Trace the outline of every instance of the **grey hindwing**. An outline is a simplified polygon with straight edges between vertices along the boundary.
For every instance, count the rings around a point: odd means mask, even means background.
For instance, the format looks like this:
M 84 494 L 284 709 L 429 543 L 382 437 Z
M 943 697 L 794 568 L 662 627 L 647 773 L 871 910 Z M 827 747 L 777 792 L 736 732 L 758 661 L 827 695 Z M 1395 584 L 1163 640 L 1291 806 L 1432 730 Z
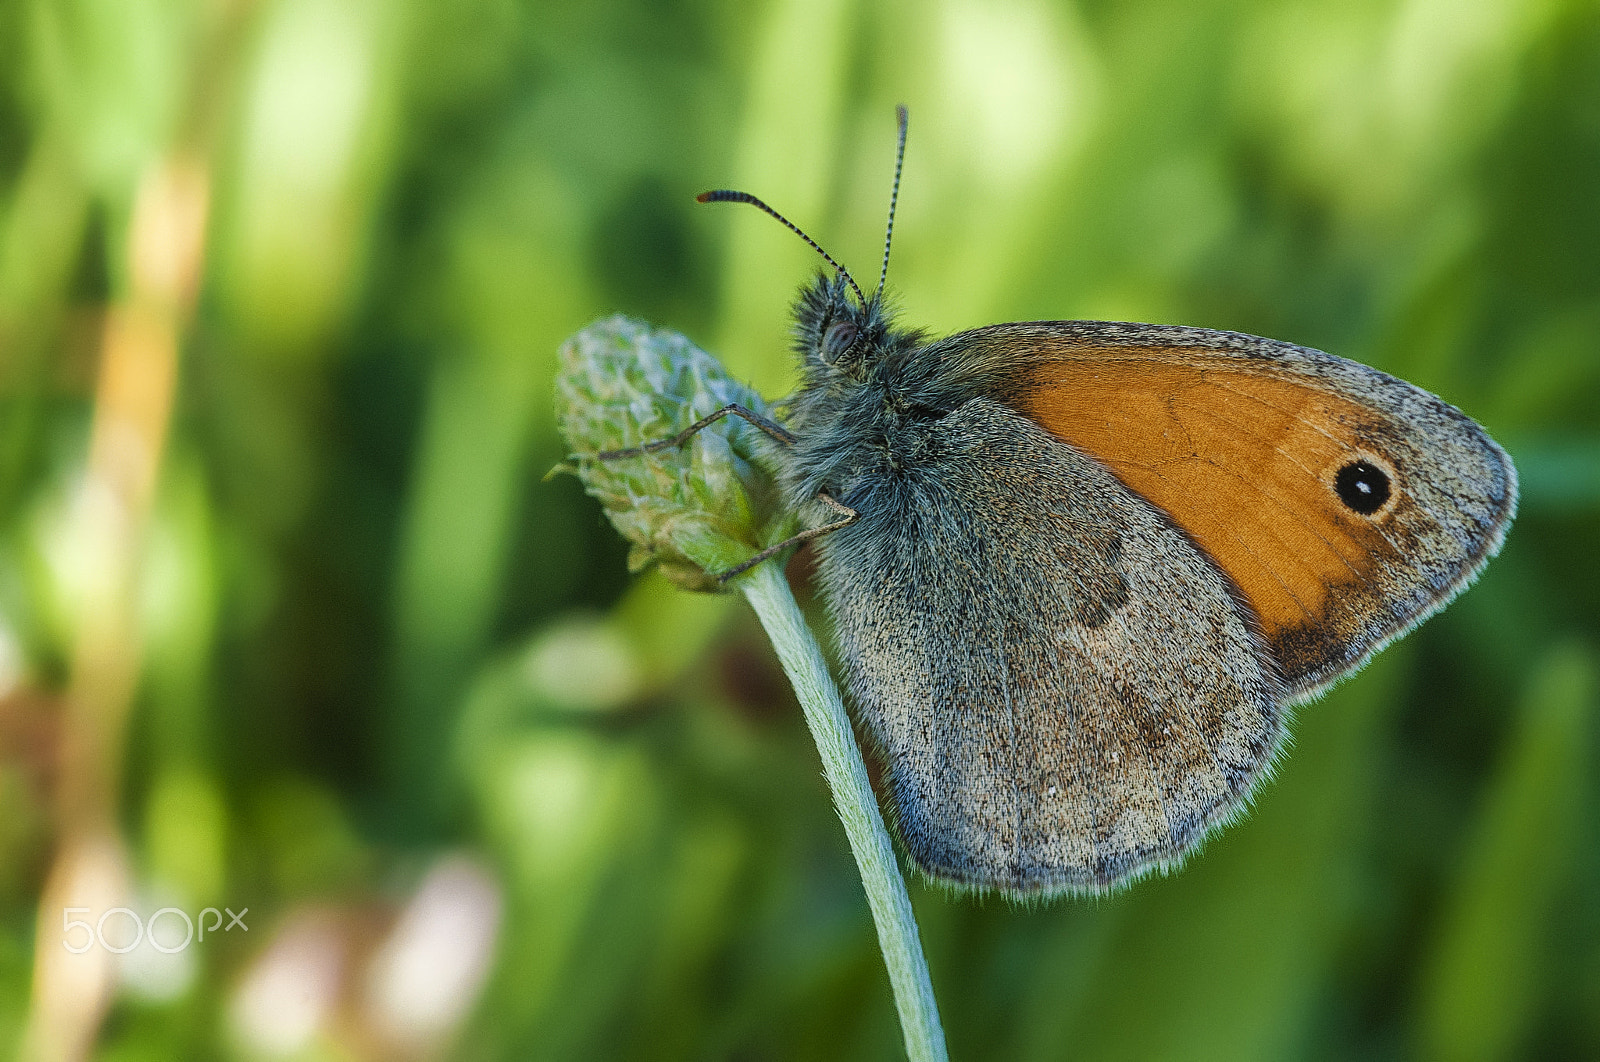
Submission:
M 1167 519 L 1098 464 L 1000 403 L 978 397 L 931 425 L 915 463 L 855 481 L 843 500 L 862 511 L 859 521 L 821 541 L 819 566 L 853 700 L 884 754 L 901 839 L 919 866 L 936 879 L 1018 895 L 1101 890 L 1175 861 L 1236 810 L 1269 765 L 1283 735 L 1284 686 L 1225 577 Z

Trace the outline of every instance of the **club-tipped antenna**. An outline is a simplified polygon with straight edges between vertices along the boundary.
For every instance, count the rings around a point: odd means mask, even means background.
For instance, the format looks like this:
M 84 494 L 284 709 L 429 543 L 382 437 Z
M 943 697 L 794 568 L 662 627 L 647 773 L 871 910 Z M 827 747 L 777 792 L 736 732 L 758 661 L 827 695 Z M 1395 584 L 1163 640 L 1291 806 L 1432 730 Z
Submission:
M 760 199 L 746 192 L 730 190 L 712 190 L 700 194 L 696 197 L 698 202 L 736 202 L 750 204 L 767 213 L 799 236 L 837 270 L 851 286 L 863 306 L 868 303 L 864 294 L 847 270 L 801 229 Z
M 874 299 L 881 297 L 885 285 L 889 260 L 893 227 L 906 143 L 908 123 L 908 108 L 903 104 L 897 106 L 898 131 L 897 154 L 886 232 L 884 252 L 879 284 Z

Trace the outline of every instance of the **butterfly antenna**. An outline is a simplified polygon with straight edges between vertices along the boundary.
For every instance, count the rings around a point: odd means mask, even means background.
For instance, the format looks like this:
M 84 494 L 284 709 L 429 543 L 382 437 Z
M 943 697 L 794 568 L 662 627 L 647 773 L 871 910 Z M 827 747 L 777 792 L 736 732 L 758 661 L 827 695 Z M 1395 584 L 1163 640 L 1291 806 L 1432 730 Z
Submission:
M 799 236 L 837 270 L 854 290 L 862 305 L 866 305 L 867 301 L 862 291 L 847 270 L 801 229 L 760 199 L 746 192 L 727 190 L 715 190 L 702 193 L 696 197 L 698 202 L 736 202 L 750 204 L 767 213 Z
M 884 252 L 879 284 L 874 299 L 881 297 L 885 285 L 889 260 L 894 220 L 903 165 L 908 125 L 908 110 L 904 104 L 897 106 L 898 132 L 897 155 L 886 233 Z

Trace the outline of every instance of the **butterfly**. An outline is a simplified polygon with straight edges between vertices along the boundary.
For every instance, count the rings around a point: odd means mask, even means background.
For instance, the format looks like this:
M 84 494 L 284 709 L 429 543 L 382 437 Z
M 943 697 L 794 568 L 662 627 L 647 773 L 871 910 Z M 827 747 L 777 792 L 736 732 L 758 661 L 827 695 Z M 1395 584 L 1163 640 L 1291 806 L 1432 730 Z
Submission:
M 709 191 L 700 200 L 751 203 L 795 231 L 833 267 L 802 288 L 793 312 L 801 379 L 782 425 L 737 406 L 717 411 L 663 447 L 728 414 L 752 421 L 772 438 L 788 504 L 819 517 L 813 526 L 722 575 L 726 580 L 808 539 L 816 539 L 816 578 L 830 615 L 851 702 L 882 758 L 893 823 L 910 858 L 934 880 L 1020 897 L 1105 890 L 1179 863 L 1215 828 L 1236 815 L 1284 747 L 1289 707 L 1321 692 L 1450 601 L 1499 549 L 1516 510 L 1517 476 L 1510 458 L 1473 419 L 1424 390 L 1367 366 L 1309 348 L 1226 331 L 1133 323 L 1046 321 L 996 324 L 937 339 L 898 324 L 883 299 L 908 122 L 903 106 L 879 287 L 869 298 L 845 268 L 795 225 L 748 192 Z

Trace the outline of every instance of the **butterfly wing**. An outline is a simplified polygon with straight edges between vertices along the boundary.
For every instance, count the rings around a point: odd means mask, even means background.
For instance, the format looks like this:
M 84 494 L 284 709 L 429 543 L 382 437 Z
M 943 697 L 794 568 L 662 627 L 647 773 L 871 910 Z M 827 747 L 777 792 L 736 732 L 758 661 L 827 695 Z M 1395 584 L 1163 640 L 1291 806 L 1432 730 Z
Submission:
M 1198 329 L 1094 322 L 1046 322 L 1004 325 L 963 333 L 935 346 L 974 364 L 997 367 L 1003 399 L 1068 444 L 1100 461 L 1123 483 L 1165 513 L 1227 574 L 1251 608 L 1293 696 L 1309 697 L 1360 666 L 1377 650 L 1440 608 L 1471 581 L 1500 545 L 1517 504 L 1516 472 L 1508 456 L 1473 420 L 1424 390 L 1363 365 L 1310 349 L 1238 334 Z
M 1101 889 L 1181 858 L 1210 828 L 1233 813 L 1268 766 L 1282 737 L 1285 688 L 1231 582 L 1163 513 L 1128 490 L 1107 470 L 1002 403 L 978 397 L 928 424 L 897 473 L 862 480 L 844 500 L 862 512 L 858 522 L 820 541 L 819 577 L 830 607 L 852 697 L 884 756 L 900 835 L 917 864 L 938 879 L 1020 895 Z
M 861 474 L 844 500 L 862 513 L 859 521 L 820 542 L 820 569 L 854 700 L 884 753 L 900 833 L 913 859 L 933 877 L 1020 895 L 1102 889 L 1177 860 L 1241 806 L 1283 740 L 1285 704 L 1341 677 L 1457 594 L 1499 547 L 1516 506 L 1516 472 L 1504 452 L 1468 417 L 1422 390 L 1366 367 L 1315 351 L 1228 333 L 1148 326 L 1063 322 L 994 326 L 936 342 L 915 354 L 953 411 L 898 440 L 887 470 Z

